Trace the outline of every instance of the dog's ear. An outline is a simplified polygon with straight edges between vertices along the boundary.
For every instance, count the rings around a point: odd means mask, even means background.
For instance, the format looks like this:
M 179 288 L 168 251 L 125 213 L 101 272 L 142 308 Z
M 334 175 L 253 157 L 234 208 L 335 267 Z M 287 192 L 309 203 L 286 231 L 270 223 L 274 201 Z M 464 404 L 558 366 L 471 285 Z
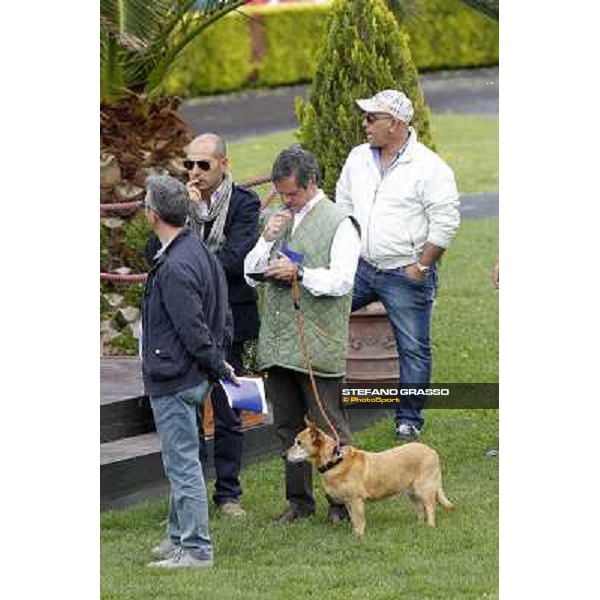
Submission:
M 305 415 L 305 423 L 307 427 L 310 431 L 312 436 L 313 435 L 318 432 L 318 429 L 314 421 L 309 418 Z
M 305 419 L 309 430 L 312 442 L 314 444 L 318 446 L 322 443 L 321 433 L 315 423 L 315 422 L 307 418 Z

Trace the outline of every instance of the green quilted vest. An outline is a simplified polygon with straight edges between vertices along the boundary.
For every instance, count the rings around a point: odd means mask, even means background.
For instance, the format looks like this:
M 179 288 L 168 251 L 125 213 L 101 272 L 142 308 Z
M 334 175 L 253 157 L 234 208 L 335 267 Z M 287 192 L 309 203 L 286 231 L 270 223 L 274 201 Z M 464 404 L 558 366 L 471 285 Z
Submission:
M 313 296 L 300 284 L 300 309 L 304 315 L 304 330 L 308 344 L 313 372 L 321 377 L 339 377 L 346 373 L 349 317 L 352 298 L 352 291 L 341 297 Z M 302 352 L 290 287 L 282 287 L 268 281 L 265 286 L 258 351 L 260 369 L 277 366 L 308 373 Z M 304 254 L 304 266 L 308 268 L 327 268 L 329 264 L 330 250 L 336 230 L 345 216 L 339 208 L 325 197 L 317 203 L 303 219 L 292 237 L 292 222 L 283 230 L 272 249 L 270 257 L 272 259 L 285 240 L 291 249 Z

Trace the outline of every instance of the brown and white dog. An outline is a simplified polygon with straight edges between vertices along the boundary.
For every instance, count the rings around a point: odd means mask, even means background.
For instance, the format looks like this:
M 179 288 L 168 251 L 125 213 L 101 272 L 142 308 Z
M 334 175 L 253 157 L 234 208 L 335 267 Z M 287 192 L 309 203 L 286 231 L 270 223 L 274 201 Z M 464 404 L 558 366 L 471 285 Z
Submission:
M 410 443 L 377 453 L 362 451 L 351 446 L 336 448 L 335 440 L 316 427 L 314 423 L 307 421 L 308 427 L 297 435 L 294 444 L 287 452 L 287 460 L 291 462 L 310 461 L 322 475 L 325 490 L 335 501 L 345 504 L 349 511 L 354 533 L 361 537 L 365 532 L 365 501 L 381 499 L 406 491 L 414 504 L 418 517 L 426 520 L 427 524 L 434 527 L 436 507 L 438 503 L 448 510 L 454 507 L 443 492 L 439 456 L 435 450 L 422 443 Z

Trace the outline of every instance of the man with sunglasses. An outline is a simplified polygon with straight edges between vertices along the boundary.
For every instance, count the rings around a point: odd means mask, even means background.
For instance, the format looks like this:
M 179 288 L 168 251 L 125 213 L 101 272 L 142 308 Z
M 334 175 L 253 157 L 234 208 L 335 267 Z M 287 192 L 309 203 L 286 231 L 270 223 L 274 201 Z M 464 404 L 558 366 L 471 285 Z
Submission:
M 186 148 L 183 164 L 188 173 L 187 189 L 190 199 L 190 226 L 217 256 L 225 272 L 228 286 L 228 296 L 233 318 L 234 334 L 232 345 L 227 353 L 227 360 L 234 368 L 237 375 L 243 375 L 243 362 L 244 346 L 247 340 L 257 339 L 259 330 L 259 320 L 256 291 L 245 283 L 243 271 L 244 258 L 257 241 L 260 204 L 257 194 L 234 183 L 229 170 L 229 161 L 224 140 L 214 133 L 206 133 L 195 137 Z M 246 514 L 239 501 L 242 491 L 239 478 L 243 447 L 242 419 L 240 411 L 231 409 L 221 386 L 215 386 L 211 394 L 214 420 L 214 449 L 213 458 L 216 475 L 215 489 L 213 497 L 220 516 L 239 518 Z M 198 417 L 199 434 L 204 441 L 203 419 L 201 412 Z M 203 459 L 207 458 L 205 452 L 206 444 L 202 443 Z
M 394 332 L 399 357 L 401 385 L 422 388 L 430 383 L 432 358 L 430 336 L 432 310 L 437 282 L 436 264 L 456 233 L 460 221 L 458 192 L 452 170 L 439 156 L 418 141 L 416 131 L 409 125 L 414 113 L 410 98 L 398 90 L 384 90 L 367 99 L 355 100 L 363 112 L 362 123 L 368 142 L 351 149 L 336 186 L 336 204 L 348 214 L 353 215 L 361 226 L 361 257 L 355 277 L 352 310 L 356 310 L 374 301 L 382 301 Z M 406 400 L 396 411 L 396 435 L 401 442 L 417 439 L 424 425 L 422 395 L 405 395 Z
M 234 339 L 226 358 L 238 375 L 243 374 L 243 354 L 246 341 L 258 338 L 259 322 L 256 291 L 245 283 L 243 271 L 244 258 L 257 241 L 260 202 L 256 193 L 237 185 L 232 181 L 225 142 L 217 134 L 207 133 L 195 138 L 185 149 L 186 157 L 184 164 L 189 176 L 187 187 L 192 206 L 190 222 L 200 238 L 215 252 L 225 271 L 234 325 Z M 221 516 L 244 517 L 245 512 L 239 501 L 242 491 L 239 479 L 243 446 L 242 420 L 240 411 L 231 409 L 221 386 L 216 386 L 211 396 L 214 419 L 214 450 L 213 457 L 216 474 L 215 490 L 213 499 Z

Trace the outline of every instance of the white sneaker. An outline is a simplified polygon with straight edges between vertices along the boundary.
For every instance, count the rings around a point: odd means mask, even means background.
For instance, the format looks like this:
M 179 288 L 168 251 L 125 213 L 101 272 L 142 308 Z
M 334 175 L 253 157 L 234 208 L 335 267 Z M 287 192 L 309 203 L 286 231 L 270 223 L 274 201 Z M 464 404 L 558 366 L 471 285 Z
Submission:
M 208 559 L 202 560 L 195 557 L 181 546 L 177 546 L 173 551 L 169 557 L 163 560 L 151 562 L 147 566 L 152 567 L 168 569 L 194 568 L 213 567 L 213 559 Z
M 161 541 L 158 545 L 152 548 L 152 553 L 156 555 L 163 556 L 167 556 L 171 554 L 179 545 L 173 541 L 169 536 Z
M 415 441 L 419 438 L 420 432 L 417 428 L 408 423 L 402 422 L 396 425 L 396 436 L 399 441 L 404 442 L 408 442 Z

